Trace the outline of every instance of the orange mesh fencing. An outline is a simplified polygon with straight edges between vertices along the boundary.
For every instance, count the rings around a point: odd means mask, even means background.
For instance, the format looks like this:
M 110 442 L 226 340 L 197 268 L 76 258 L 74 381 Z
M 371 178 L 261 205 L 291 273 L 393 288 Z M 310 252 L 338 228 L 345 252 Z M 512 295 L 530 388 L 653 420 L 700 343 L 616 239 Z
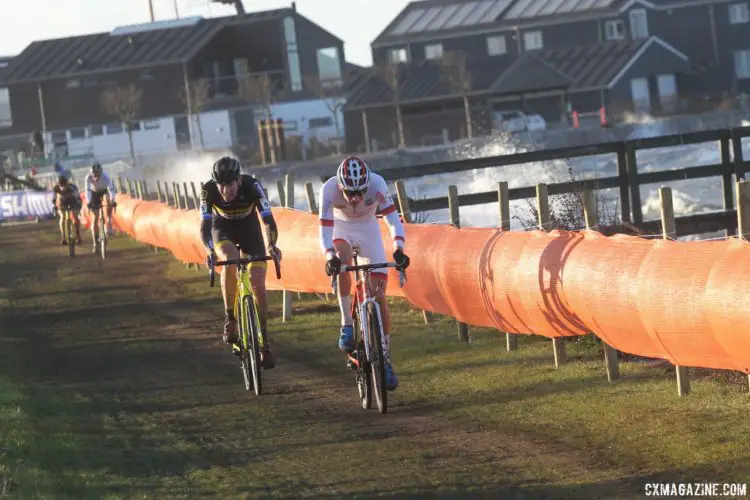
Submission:
M 676 365 L 739 370 L 750 374 L 750 279 L 750 248 L 741 240 L 686 242 L 652 240 L 622 235 L 606 237 L 594 231 L 506 232 L 489 228 L 457 229 L 451 226 L 410 224 L 406 226 L 407 253 L 412 257 L 404 289 L 399 288 L 396 270 L 391 269 L 387 294 L 404 297 L 417 307 L 450 316 L 470 325 L 493 327 L 508 333 L 535 334 L 553 338 L 594 333 L 616 349 L 634 354 L 665 359 Z M 183 262 L 202 263 L 205 257 L 199 234 L 200 219 L 196 210 L 178 210 L 154 201 L 140 201 L 120 194 L 114 220 L 115 227 L 145 243 L 167 249 Z M 283 253 L 281 281 L 270 271 L 267 280 L 268 289 L 323 293 L 330 292 L 330 279 L 325 274 L 318 239 L 319 223 L 315 215 L 291 209 L 275 208 L 273 213 L 279 227 L 279 246 Z M 385 243 L 391 240 L 386 224 L 380 221 Z

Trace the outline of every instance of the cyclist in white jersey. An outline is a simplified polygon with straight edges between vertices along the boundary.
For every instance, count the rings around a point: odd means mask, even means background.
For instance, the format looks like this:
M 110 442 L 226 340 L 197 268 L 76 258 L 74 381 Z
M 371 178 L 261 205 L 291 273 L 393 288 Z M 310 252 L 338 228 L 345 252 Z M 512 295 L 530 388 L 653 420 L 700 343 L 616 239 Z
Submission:
M 338 273 L 342 265 L 352 265 L 352 245 L 359 245 L 358 262 L 362 264 L 387 262 L 386 254 L 376 211 L 380 210 L 388 225 L 392 238 L 394 261 L 405 269 L 409 264 L 409 259 L 403 252 L 405 241 L 404 227 L 383 177 L 371 171 L 364 161 L 353 156 L 344 159 L 338 167 L 337 175 L 327 180 L 320 189 L 320 239 L 321 247 L 327 258 L 325 266 L 327 275 L 331 276 Z M 387 280 L 387 269 L 372 271 L 371 276 L 376 298 L 381 308 L 386 348 L 386 384 L 389 390 L 394 390 L 398 385 L 398 380 L 392 366 L 390 351 L 390 315 L 385 295 Z M 338 297 L 342 320 L 339 347 L 343 352 L 352 352 L 354 347 L 351 288 L 351 275 L 347 273 L 338 274 Z
M 102 166 L 98 163 L 94 163 L 86 177 L 84 182 L 87 195 L 88 204 L 87 205 L 95 218 L 91 227 L 93 242 L 93 252 L 96 253 L 99 236 L 98 233 L 99 211 L 102 203 L 102 199 L 108 194 L 109 198 L 107 206 L 107 230 L 109 235 L 112 235 L 112 212 L 116 204 L 115 200 L 116 196 L 116 190 L 111 178 L 103 171 Z

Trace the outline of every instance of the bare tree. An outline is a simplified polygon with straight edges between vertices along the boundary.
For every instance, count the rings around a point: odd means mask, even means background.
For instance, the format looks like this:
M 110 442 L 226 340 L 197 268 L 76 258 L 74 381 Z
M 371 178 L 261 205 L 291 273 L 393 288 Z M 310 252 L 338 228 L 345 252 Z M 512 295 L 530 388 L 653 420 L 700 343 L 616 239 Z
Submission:
M 342 81 L 324 81 L 314 76 L 304 76 L 305 86 L 315 94 L 318 98 L 322 100 L 331 113 L 336 133 L 336 148 L 337 154 L 341 154 L 341 140 L 342 136 L 339 118 L 339 111 L 343 108 L 344 102 L 342 98 Z
M 197 125 L 201 150 L 204 146 L 204 138 L 202 130 L 202 125 L 200 119 L 200 114 L 206 106 L 209 99 L 210 89 L 210 85 L 207 79 L 200 79 L 189 83 L 187 90 L 183 87 L 178 94 L 185 107 L 190 121 L 195 117 Z
M 467 66 L 466 55 L 462 52 L 457 51 L 445 53 L 440 61 L 442 75 L 453 93 L 459 94 L 463 100 L 468 139 L 473 137 L 473 133 L 471 110 L 468 96 L 472 89 L 472 76 Z
M 248 74 L 240 80 L 239 89 L 239 95 L 245 101 L 259 105 L 264 113 L 267 126 L 272 118 L 271 106 L 275 101 L 278 96 L 278 90 L 268 73 L 263 73 L 259 74 Z M 274 134 L 270 134 L 271 163 L 276 163 L 276 147 Z
M 134 166 L 136 164 L 132 132 L 132 126 L 139 114 L 141 106 L 142 90 L 132 83 L 131 85 L 114 87 L 106 90 L 102 96 L 102 106 L 105 112 L 118 119 L 124 126 L 128 136 L 131 158 Z
M 377 66 L 377 73 L 389 87 L 392 93 L 394 103 L 396 110 L 396 115 L 399 139 L 400 146 L 405 148 L 405 140 L 403 123 L 401 111 L 400 88 L 400 77 L 399 64 L 391 62 L 388 62 Z

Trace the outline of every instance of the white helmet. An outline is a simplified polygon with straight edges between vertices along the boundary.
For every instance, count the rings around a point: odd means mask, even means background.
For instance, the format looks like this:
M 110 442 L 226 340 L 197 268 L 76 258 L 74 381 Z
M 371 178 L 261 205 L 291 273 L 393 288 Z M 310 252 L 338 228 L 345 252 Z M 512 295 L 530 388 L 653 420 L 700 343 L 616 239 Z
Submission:
M 337 182 L 340 188 L 347 192 L 351 192 L 364 191 L 368 188 L 370 179 L 370 172 L 369 168 L 365 162 L 359 158 L 354 156 L 349 156 L 340 163 L 337 173 Z

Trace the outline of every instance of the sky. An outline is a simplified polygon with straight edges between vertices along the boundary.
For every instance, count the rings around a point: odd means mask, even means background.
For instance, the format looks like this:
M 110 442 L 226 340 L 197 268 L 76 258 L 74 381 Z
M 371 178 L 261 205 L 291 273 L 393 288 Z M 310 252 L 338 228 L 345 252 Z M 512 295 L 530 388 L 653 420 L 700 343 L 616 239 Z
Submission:
M 12 8 L 5 7 L 0 18 L 0 56 L 11 56 L 19 53 L 32 41 L 109 31 L 118 26 L 149 22 L 149 0 L 15 0 L 2 0 L 2 3 L 12 3 Z M 367 66 L 372 65 L 370 43 L 397 15 L 410 0 L 296 0 L 298 12 L 343 40 L 346 60 L 353 63 Z M 175 2 L 180 17 L 201 15 L 205 17 L 235 14 L 235 7 L 212 3 L 208 0 L 152 0 L 156 20 L 175 19 Z M 247 12 L 289 7 L 292 0 L 242 0 Z

